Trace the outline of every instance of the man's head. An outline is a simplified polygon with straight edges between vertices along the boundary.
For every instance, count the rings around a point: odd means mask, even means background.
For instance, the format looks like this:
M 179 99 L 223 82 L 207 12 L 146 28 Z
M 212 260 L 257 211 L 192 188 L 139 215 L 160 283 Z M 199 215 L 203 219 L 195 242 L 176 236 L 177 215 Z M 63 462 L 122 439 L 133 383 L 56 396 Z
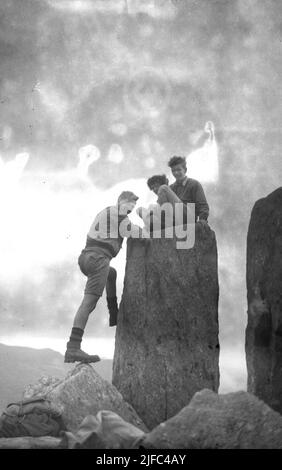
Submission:
M 177 182 L 182 182 L 184 179 L 186 175 L 187 170 L 186 161 L 185 157 L 179 156 L 174 156 L 169 160 L 168 165 L 171 169 L 171 171 Z
M 151 190 L 156 194 L 158 194 L 159 187 L 162 185 L 168 185 L 168 180 L 165 174 L 162 175 L 155 175 L 151 177 L 147 180 L 147 184 L 150 189 Z
M 124 214 L 125 215 L 131 212 L 134 208 L 136 204 L 136 202 L 139 198 L 133 192 L 129 191 L 124 191 L 119 195 L 118 200 L 118 206 L 120 214 Z

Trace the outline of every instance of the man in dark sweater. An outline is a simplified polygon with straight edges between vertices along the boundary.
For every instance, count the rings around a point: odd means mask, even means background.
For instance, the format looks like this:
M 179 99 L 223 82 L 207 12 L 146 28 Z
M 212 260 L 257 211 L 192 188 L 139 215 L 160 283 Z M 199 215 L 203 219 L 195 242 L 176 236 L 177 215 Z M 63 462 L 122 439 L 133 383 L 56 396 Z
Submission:
M 191 203 L 195 203 L 195 221 L 202 223 L 206 225 L 209 214 L 209 207 L 205 196 L 204 191 L 201 185 L 197 180 L 190 178 L 186 177 L 187 170 L 186 161 L 185 157 L 179 156 L 174 156 L 169 160 L 168 165 L 171 169 L 171 171 L 176 181 L 169 186 L 173 191 L 184 204 Z
M 89 355 L 81 350 L 80 346 L 89 315 L 95 308 L 98 301 L 106 286 L 107 300 L 110 316 L 110 326 L 116 325 L 118 309 L 116 294 L 116 272 L 114 268 L 110 267 L 110 260 L 117 255 L 122 246 L 123 238 L 131 236 L 137 238 L 148 238 L 149 234 L 138 226 L 131 223 L 128 216 L 135 206 L 138 197 L 129 191 L 125 191 L 120 194 L 116 205 L 108 207 L 98 213 L 93 222 L 87 235 L 86 245 L 79 256 L 78 263 L 83 274 L 87 277 L 87 281 L 82 302 L 75 316 L 73 326 L 65 355 L 65 362 L 96 362 L 100 360 L 99 356 L 95 355 Z

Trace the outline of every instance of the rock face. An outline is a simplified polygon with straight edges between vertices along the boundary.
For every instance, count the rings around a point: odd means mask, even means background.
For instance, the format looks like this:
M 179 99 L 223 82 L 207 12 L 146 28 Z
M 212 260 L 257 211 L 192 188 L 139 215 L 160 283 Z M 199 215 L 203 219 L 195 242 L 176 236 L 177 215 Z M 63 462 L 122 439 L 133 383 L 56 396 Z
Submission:
M 282 449 L 282 417 L 254 396 L 246 392 L 239 392 L 222 395 L 218 395 L 209 390 L 204 390 L 195 394 L 189 405 L 183 409 L 177 415 L 166 422 L 161 424 L 150 433 L 146 435 L 142 443 L 144 448 L 167 449 Z
M 129 239 L 127 247 L 127 261 L 123 292 L 118 320 L 113 370 L 113 383 L 150 429 L 174 415 L 188 404 L 195 392 L 207 387 L 217 392 L 219 383 L 218 303 L 217 247 L 214 232 L 209 228 L 196 223 L 196 239 L 194 247 L 188 250 L 176 249 L 176 239 L 152 239 L 145 242 L 137 239 Z
M 274 409 L 282 413 L 282 186 L 266 197 L 257 201 L 252 211 L 247 240 L 247 284 L 248 306 L 248 323 L 246 331 L 246 352 L 248 375 L 248 390 L 263 400 Z
M 79 364 L 70 372 L 64 380 L 44 379 L 40 381 L 32 387 L 28 387 L 24 395 L 27 398 L 38 395 L 46 394 L 53 404 L 57 405 L 62 410 L 62 417 L 68 431 L 76 431 L 84 418 L 89 415 L 95 415 L 102 410 L 108 410 L 113 411 L 125 420 L 142 430 L 146 431 L 147 429 L 132 407 L 122 399 L 123 398 L 116 388 L 97 374 L 91 365 L 83 364 Z

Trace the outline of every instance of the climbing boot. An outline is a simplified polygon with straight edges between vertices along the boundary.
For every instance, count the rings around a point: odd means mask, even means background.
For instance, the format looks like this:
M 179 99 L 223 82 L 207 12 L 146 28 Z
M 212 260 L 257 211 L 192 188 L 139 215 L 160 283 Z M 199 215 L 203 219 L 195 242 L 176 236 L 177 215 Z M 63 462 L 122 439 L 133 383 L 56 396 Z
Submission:
M 109 325 L 110 327 L 115 326 L 117 325 L 118 309 L 117 298 L 116 296 L 114 297 L 107 297 L 107 304 L 109 312 Z
M 64 363 L 69 363 L 79 362 L 86 363 L 92 363 L 99 362 L 101 358 L 97 355 L 89 355 L 80 349 L 72 349 L 68 348 L 65 353 Z

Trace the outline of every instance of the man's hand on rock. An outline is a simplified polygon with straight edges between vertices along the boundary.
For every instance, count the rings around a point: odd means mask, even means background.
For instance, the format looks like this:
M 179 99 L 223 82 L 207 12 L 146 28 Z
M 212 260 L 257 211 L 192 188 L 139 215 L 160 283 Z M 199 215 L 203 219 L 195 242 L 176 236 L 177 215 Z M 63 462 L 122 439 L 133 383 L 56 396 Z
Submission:
M 197 223 L 201 226 L 204 233 L 207 234 L 208 234 L 208 231 L 209 233 L 211 229 L 209 225 L 207 220 L 203 219 L 200 219 Z

